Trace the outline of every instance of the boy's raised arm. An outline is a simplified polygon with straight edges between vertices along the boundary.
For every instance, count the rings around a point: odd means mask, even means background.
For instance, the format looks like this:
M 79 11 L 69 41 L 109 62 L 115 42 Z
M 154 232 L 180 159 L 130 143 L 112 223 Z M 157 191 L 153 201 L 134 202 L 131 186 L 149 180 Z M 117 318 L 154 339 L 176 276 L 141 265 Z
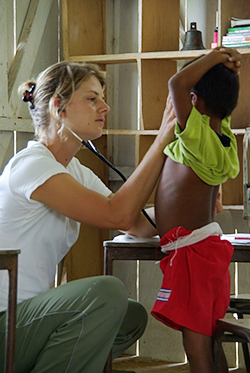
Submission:
M 193 61 L 170 78 L 169 83 L 169 90 L 172 100 L 175 113 L 179 124 L 182 129 L 186 127 L 186 122 L 192 108 L 192 102 L 190 92 L 191 88 L 201 79 L 204 74 L 214 66 L 220 63 L 224 63 L 229 68 L 238 73 L 238 69 L 240 66 L 240 55 L 234 48 L 215 48 L 207 54 Z

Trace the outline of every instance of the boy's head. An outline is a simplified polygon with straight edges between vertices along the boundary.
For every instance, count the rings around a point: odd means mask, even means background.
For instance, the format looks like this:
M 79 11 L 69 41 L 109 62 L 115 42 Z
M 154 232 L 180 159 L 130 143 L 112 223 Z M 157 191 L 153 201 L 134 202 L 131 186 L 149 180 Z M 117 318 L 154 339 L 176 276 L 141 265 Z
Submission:
M 231 70 L 225 67 L 223 63 L 216 65 L 207 72 L 191 90 L 191 92 L 195 93 L 203 99 L 206 109 L 213 115 L 221 119 L 223 119 L 231 114 L 235 108 L 237 104 L 239 91 L 239 79 L 238 75 Z

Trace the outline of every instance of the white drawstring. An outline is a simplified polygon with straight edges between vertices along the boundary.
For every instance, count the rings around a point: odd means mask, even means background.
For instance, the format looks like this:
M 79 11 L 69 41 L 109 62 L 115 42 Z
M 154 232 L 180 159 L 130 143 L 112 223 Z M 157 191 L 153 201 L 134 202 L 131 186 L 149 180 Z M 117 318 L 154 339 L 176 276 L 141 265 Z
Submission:
M 175 252 L 170 261 L 170 266 L 172 266 L 173 261 L 175 257 L 177 254 L 178 247 L 177 243 L 179 238 L 179 231 L 181 227 L 178 227 L 176 233 L 176 240 L 172 243 L 174 244 L 174 248 Z
M 210 236 L 214 235 L 221 236 L 223 233 L 218 223 L 214 222 L 193 231 L 188 235 L 179 237 L 175 242 L 171 241 L 167 244 L 161 246 L 161 251 L 163 252 L 172 251 L 179 248 L 186 247 L 186 246 L 194 244 L 203 240 Z

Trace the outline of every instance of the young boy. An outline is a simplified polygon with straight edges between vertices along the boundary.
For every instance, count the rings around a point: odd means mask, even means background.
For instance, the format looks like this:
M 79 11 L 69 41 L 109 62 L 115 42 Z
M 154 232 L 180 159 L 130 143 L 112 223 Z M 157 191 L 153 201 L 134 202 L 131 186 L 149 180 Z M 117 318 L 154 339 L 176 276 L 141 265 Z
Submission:
M 229 178 L 235 178 L 239 171 L 236 140 L 230 128 L 230 116 L 237 103 L 239 87 L 238 70 L 240 66 L 240 56 L 236 50 L 225 48 L 218 48 L 188 64 L 170 79 L 167 109 L 174 111 L 177 120 L 175 132 L 176 140 L 163 150 L 167 157 L 155 197 L 155 208 L 157 228 L 160 235 L 162 250 L 168 254 L 161 262 L 160 266 L 164 275 L 162 286 L 152 311 L 152 315 L 167 325 L 182 332 L 184 346 L 192 373 L 214 373 L 212 347 L 212 337 L 215 333 L 217 320 L 225 315 L 229 304 L 230 288 L 230 278 L 228 269 L 233 251 L 232 245 L 227 240 L 219 240 L 222 232 L 218 224 L 214 222 L 214 214 L 219 186 Z M 227 365 L 224 357 L 221 367 L 221 372 L 227 372 Z

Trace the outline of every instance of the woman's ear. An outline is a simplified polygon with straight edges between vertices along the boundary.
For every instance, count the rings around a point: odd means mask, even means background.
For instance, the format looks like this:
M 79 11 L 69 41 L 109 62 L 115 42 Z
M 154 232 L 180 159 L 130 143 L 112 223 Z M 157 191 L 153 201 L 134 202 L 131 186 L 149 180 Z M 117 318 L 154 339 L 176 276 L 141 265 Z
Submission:
M 61 119 L 58 117 L 64 117 L 65 115 L 65 111 L 60 109 L 61 99 L 59 98 L 55 98 L 53 102 L 53 107 L 55 114 L 56 118 L 59 119 Z

